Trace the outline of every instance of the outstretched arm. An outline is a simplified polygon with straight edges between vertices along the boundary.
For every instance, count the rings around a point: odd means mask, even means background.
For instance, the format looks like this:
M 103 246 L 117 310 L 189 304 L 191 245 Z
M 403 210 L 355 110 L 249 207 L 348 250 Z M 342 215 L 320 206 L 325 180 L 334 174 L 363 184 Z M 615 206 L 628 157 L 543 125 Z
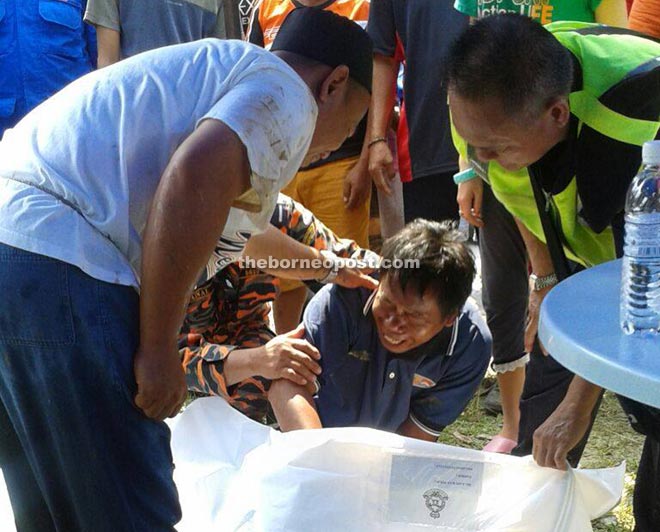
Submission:
M 308 245 L 303 244 L 270 225 L 266 232 L 252 236 L 249 240 L 244 251 L 246 261 L 253 260 L 258 268 L 269 273 L 283 278 L 301 280 L 311 280 L 322 279 L 329 273 L 330 269 L 320 251 Z M 364 272 L 358 267 L 348 267 L 345 263 L 338 261 L 340 265 L 337 277 L 334 282 L 343 286 L 352 288 L 359 287 L 374 289 L 378 286 L 377 282 L 367 274 L 372 269 L 366 268 Z M 278 265 L 287 264 L 285 268 Z
M 300 325 L 297 329 L 273 338 L 262 346 L 245 348 L 228 344 L 215 344 L 208 341 L 201 334 L 190 334 L 182 335 L 180 352 L 183 366 L 187 376 L 188 388 L 202 393 L 230 397 L 229 388 L 253 376 L 259 376 L 270 380 L 287 379 L 302 386 L 309 386 L 314 390 L 314 382 L 321 369 L 317 361 L 320 357 L 319 352 L 304 339 L 304 328 Z

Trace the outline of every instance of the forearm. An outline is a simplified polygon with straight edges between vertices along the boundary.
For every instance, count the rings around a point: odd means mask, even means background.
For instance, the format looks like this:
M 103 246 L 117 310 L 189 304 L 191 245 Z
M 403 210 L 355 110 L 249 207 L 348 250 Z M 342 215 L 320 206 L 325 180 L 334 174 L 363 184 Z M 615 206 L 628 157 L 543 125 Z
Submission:
M 97 68 L 103 68 L 119 61 L 120 57 L 120 35 L 118 31 L 101 26 L 96 26 L 97 42 L 98 55 L 97 64 Z
M 227 386 L 231 386 L 249 378 L 259 374 L 256 362 L 259 358 L 264 358 L 264 347 L 256 347 L 258 348 L 236 349 L 232 350 L 230 354 L 226 357 L 223 370 L 225 381 Z
M 323 267 L 323 258 L 318 250 L 310 246 L 304 245 L 270 225 L 264 233 L 251 237 L 244 251 L 244 260 L 246 264 L 254 263 L 260 269 L 278 277 L 300 280 L 307 280 L 323 278 L 329 270 Z M 283 260 L 287 268 L 279 267 Z
M 142 277 L 140 304 L 140 346 L 149 346 L 150 351 L 167 351 L 175 345 L 192 289 L 203 267 L 207 262 L 224 227 L 232 201 L 249 187 L 249 168 L 245 149 L 237 136 L 221 123 L 207 120 L 198 129 L 189 147 L 188 143 L 192 136 L 177 150 L 164 173 L 154 197 L 143 236 Z M 221 155 L 218 159 L 205 160 L 205 152 Z
M 564 398 L 560 404 L 534 432 L 533 441 L 533 455 L 535 460 L 540 466 L 549 467 L 565 470 L 567 466 L 567 457 L 570 450 L 575 448 L 589 429 L 593 412 L 602 392 L 601 388 L 586 381 L 579 376 L 575 376 L 572 381 Z
M 184 199 L 186 189 L 191 190 L 184 186 L 175 186 L 166 193 L 156 196 L 145 232 L 142 265 L 143 276 L 140 302 L 141 316 L 141 344 L 160 345 L 173 342 L 183 321 L 185 311 L 194 283 L 211 252 L 217 239 L 209 233 L 201 213 L 196 212 L 194 206 Z M 229 208 L 229 204 L 217 207 L 218 225 L 223 227 Z M 170 194 L 177 189 L 179 200 L 172 201 Z M 191 239 L 190 234 L 198 235 L 198 239 Z M 185 248 L 186 254 L 180 253 Z
M 573 379 L 563 400 L 557 408 L 557 411 L 571 412 L 577 417 L 589 417 L 597 403 L 602 392 L 602 388 L 585 380 L 581 377 L 576 375 Z
M 367 130 L 367 134 L 365 138 L 365 145 L 375 138 L 382 137 L 386 137 L 390 122 L 391 116 L 395 101 L 396 91 L 395 87 L 399 64 L 393 57 L 384 56 L 379 54 L 374 54 L 373 75 L 373 89 L 368 118 Z
M 435 442 L 437 441 L 437 437 L 426 432 L 421 429 L 409 418 L 403 422 L 397 431 L 400 435 L 425 441 Z
M 532 268 L 533 273 L 540 277 L 548 275 L 554 272 L 554 268 L 550 254 L 547 245 L 530 232 L 524 224 L 514 217 L 515 220 L 524 242 L 528 253 Z
M 360 248 L 355 241 L 345 238 L 341 238 L 316 217 L 313 213 L 302 205 L 289 198 L 285 201 L 278 203 L 277 215 L 271 219 L 271 224 L 281 231 L 285 231 L 288 236 L 304 245 L 313 247 L 319 250 L 325 249 L 330 251 L 341 258 L 362 258 L 368 251 Z
M 369 109 L 367 113 L 367 119 L 362 147 L 359 158 L 356 165 L 366 172 L 368 171 L 369 159 L 369 143 L 371 138 L 371 134 L 373 119 L 374 102 L 373 91 Z M 378 90 L 375 86 L 372 90 Z
M 206 343 L 202 338 L 193 338 L 200 343 L 186 345 L 180 349 L 184 370 L 187 376 L 187 385 L 188 389 L 207 395 L 214 395 L 222 397 L 229 401 L 241 394 L 233 386 L 254 377 L 265 377 L 267 353 L 264 346 L 242 349 L 234 345 Z M 262 387 L 261 382 L 252 380 L 250 386 Z M 262 391 L 265 397 L 266 392 Z
M 323 428 L 311 394 L 307 389 L 284 379 L 281 379 L 273 382 L 269 391 L 269 400 L 281 430 L 285 432 L 293 430 Z

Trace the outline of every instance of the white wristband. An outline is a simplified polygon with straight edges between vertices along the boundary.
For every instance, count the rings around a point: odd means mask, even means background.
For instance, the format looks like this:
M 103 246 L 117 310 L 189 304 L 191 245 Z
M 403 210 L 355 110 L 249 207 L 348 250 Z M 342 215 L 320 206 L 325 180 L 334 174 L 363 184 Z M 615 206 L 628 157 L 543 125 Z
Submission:
M 323 284 L 331 283 L 335 280 L 338 275 L 340 269 L 343 265 L 341 259 L 329 250 L 320 250 L 320 253 L 323 259 L 323 267 L 329 269 L 328 273 L 323 277 L 316 280 Z

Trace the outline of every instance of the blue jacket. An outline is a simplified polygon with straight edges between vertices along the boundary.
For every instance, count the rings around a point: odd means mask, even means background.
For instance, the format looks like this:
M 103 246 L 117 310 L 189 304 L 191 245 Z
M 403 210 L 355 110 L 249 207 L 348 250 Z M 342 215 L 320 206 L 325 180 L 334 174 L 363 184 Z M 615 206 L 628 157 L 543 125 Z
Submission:
M 0 136 L 37 105 L 70 82 L 95 68 L 97 54 L 95 29 L 82 22 L 87 0 L 0 0 Z

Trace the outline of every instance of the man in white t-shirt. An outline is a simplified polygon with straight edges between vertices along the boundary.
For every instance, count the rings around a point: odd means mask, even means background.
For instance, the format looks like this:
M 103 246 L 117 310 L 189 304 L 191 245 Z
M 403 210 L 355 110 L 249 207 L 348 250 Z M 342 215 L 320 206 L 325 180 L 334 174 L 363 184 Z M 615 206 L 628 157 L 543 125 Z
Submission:
M 168 429 L 162 420 L 177 413 L 185 396 L 185 382 L 175 342 L 189 295 L 202 270 L 211 275 L 218 255 L 239 254 L 245 239 L 266 229 L 279 192 L 300 167 L 336 149 L 354 129 L 367 109 L 371 84 L 371 44 L 365 33 L 356 24 L 326 11 L 300 9 L 288 18 L 272 53 L 239 41 L 205 40 L 148 52 L 79 79 L 27 115 L 0 143 L 0 385 L 0 461 L 20 530 L 171 531 L 181 514 L 173 481 Z M 215 250 L 219 240 L 237 245 Z

